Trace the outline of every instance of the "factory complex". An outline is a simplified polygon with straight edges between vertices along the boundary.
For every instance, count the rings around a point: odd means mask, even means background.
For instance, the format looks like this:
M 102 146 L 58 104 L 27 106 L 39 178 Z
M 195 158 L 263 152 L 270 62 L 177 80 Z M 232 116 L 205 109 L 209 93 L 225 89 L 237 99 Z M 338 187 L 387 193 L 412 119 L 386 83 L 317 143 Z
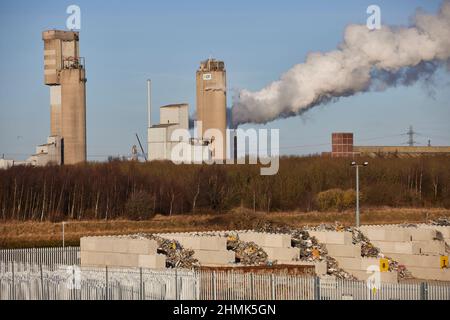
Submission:
M 210 58 L 201 62 L 196 74 L 196 115 L 194 120 L 189 114 L 189 105 L 185 103 L 170 104 L 160 107 L 160 122 L 154 125 L 151 118 L 152 104 L 151 80 L 148 80 L 148 109 L 147 152 L 145 152 L 139 140 L 143 156 L 148 161 L 172 161 L 176 163 L 236 163 L 238 158 L 246 159 L 246 139 L 250 137 L 243 131 L 227 128 L 232 119 L 227 119 L 227 79 L 225 62 Z M 79 32 L 71 31 L 49 30 L 42 33 L 44 44 L 44 83 L 50 88 L 50 134 L 45 144 L 37 146 L 34 154 L 25 161 L 0 159 L 0 170 L 19 165 L 43 166 L 50 165 L 70 165 L 87 162 L 86 106 L 86 72 L 84 58 L 80 57 L 79 42 Z M 355 146 L 353 133 L 332 133 L 332 152 L 323 152 L 322 156 L 330 156 L 334 158 L 363 156 L 368 157 L 405 157 L 429 155 L 450 155 L 450 147 L 420 146 Z M 133 146 L 133 160 L 138 160 L 137 146 Z M 274 157 L 273 149 L 271 154 L 266 154 L 268 158 Z M 249 145 L 253 143 L 259 141 L 249 141 Z M 191 129 L 195 134 L 191 137 Z

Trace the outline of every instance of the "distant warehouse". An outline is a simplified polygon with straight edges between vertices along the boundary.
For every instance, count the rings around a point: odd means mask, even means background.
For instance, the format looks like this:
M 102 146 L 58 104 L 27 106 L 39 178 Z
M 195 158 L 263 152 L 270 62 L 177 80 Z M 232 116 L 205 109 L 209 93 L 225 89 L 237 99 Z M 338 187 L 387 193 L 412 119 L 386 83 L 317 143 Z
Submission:
M 364 157 L 416 157 L 434 155 L 450 155 L 450 146 L 354 146 L 354 133 L 332 133 L 332 151 L 323 153 L 323 156 L 340 157 L 348 158 L 361 156 Z

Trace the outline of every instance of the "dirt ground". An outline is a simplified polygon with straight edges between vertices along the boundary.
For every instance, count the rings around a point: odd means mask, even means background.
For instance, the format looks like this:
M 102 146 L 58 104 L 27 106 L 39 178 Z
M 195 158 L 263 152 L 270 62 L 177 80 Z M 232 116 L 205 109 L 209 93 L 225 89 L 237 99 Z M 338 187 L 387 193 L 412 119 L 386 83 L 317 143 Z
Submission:
M 261 223 L 270 222 L 295 226 L 313 225 L 338 222 L 348 225 L 354 225 L 354 211 L 338 212 L 292 212 L 256 213 L 246 210 L 236 209 L 229 213 L 209 215 L 179 215 L 170 217 L 159 215 L 148 221 L 126 221 L 122 220 L 104 221 L 67 221 L 65 228 L 65 237 L 66 245 L 78 246 L 81 237 L 99 235 L 123 235 L 137 233 L 182 232 L 195 231 L 205 231 L 239 229 L 251 229 Z M 47 222 L 0 222 L 0 248 L 52 247 L 62 245 L 62 224 Z M 361 224 L 424 223 L 428 220 L 443 216 L 450 217 L 450 210 L 446 209 L 375 208 L 363 210 L 361 216 Z

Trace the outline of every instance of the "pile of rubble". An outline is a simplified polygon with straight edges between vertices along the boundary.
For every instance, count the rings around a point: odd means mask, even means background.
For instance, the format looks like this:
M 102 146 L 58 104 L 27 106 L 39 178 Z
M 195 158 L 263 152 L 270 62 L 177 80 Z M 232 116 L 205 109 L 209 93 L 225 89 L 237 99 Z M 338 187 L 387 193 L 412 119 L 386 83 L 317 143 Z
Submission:
M 326 261 L 327 265 L 327 274 L 332 275 L 340 279 L 344 279 L 357 280 L 354 276 L 345 271 L 339 267 L 337 261 L 329 255 L 324 245 L 320 244 L 315 237 L 311 236 L 307 230 L 307 228 L 291 228 L 287 226 L 276 226 L 267 222 L 256 231 L 263 232 L 276 233 L 291 234 L 292 246 L 300 249 L 300 261 L 306 261 L 310 262 L 321 261 Z
M 157 253 L 166 255 L 166 267 L 171 268 L 180 268 L 191 269 L 196 268 L 200 266 L 198 260 L 193 257 L 195 251 L 186 249 L 177 241 L 164 238 L 151 234 L 137 234 L 131 237 L 136 238 L 143 238 L 147 239 L 154 240 L 158 243 L 158 248 Z
M 259 246 L 253 242 L 244 242 L 240 240 L 238 234 L 231 233 L 226 235 L 227 237 L 227 249 L 235 252 L 236 258 L 236 262 L 240 263 L 244 265 L 264 265 L 277 263 L 268 260 L 268 256 L 266 252 Z
M 429 224 L 437 226 L 450 226 L 450 218 L 445 217 L 441 217 L 434 220 L 429 220 L 428 223 Z

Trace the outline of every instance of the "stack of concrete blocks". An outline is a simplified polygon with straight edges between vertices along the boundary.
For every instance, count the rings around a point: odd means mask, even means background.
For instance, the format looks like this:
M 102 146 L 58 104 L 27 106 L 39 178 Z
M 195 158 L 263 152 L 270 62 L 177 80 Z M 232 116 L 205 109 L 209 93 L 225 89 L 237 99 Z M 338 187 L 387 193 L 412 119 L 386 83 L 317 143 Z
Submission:
M 328 252 L 328 254 L 338 262 L 339 267 L 351 274 L 359 280 L 367 280 L 376 270 L 380 270 L 380 259 L 376 258 L 367 258 L 361 256 L 361 244 L 353 244 L 352 233 L 350 232 L 326 231 L 309 231 L 309 234 L 317 239 L 320 243 L 324 244 Z M 390 283 L 398 283 L 398 276 L 397 272 L 381 272 L 380 274 L 381 282 Z
M 171 240 L 177 240 L 183 247 L 194 251 L 194 258 L 198 260 L 201 265 L 208 266 L 223 266 L 235 263 L 235 255 L 234 251 L 227 251 L 227 241 L 226 237 L 213 235 L 185 233 L 173 233 L 169 234 L 159 234 L 158 236 Z
M 361 227 L 361 231 L 367 236 L 374 245 L 380 249 L 383 254 L 397 261 L 401 264 L 405 265 L 415 278 L 429 280 L 450 281 L 450 269 L 441 269 L 440 262 L 441 256 L 447 256 L 444 240 L 437 240 L 438 236 L 436 228 L 404 227 L 397 225 L 379 225 L 377 226 L 365 226 Z
M 424 229 L 430 229 L 435 230 L 438 232 L 440 232 L 443 237 L 443 239 L 448 246 L 450 246 L 450 226 L 439 226 L 427 224 L 421 224 L 417 226 L 419 227 L 417 228 Z
M 327 266 L 325 261 L 315 262 L 299 261 L 300 253 L 300 249 L 298 248 L 292 247 L 292 237 L 288 234 L 284 234 L 264 233 L 252 231 L 238 231 L 237 233 L 241 241 L 248 242 L 254 242 L 266 252 L 269 260 L 276 260 L 278 264 L 295 265 L 313 265 L 315 268 L 315 273 L 318 275 L 325 275 L 327 272 Z
M 158 246 L 156 241 L 147 239 L 135 239 L 124 236 L 113 236 L 109 237 L 82 237 L 80 243 L 81 250 L 80 254 L 82 266 L 109 267 L 128 267 L 135 268 L 164 269 L 166 266 L 166 256 L 157 253 Z

